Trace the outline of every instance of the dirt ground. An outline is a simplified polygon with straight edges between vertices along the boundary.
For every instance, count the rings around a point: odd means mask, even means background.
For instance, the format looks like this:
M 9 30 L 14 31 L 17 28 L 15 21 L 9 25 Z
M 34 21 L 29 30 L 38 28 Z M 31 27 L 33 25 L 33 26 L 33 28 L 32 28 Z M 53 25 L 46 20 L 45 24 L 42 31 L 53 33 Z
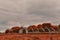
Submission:
M 27 34 L 0 34 L 0 40 L 60 40 L 60 33 L 29 33 Z

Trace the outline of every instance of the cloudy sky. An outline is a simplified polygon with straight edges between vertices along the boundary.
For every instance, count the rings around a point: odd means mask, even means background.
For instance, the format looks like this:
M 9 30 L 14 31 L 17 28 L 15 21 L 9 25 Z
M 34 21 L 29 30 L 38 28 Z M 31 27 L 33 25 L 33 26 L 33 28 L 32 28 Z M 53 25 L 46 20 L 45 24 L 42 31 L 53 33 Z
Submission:
M 33 24 L 37 24 L 45 22 L 50 22 L 54 24 L 59 24 L 60 22 L 60 0 L 0 0 L 0 31 L 2 31 L 12 26 L 19 25 L 19 26 L 22 25 L 24 26 Z

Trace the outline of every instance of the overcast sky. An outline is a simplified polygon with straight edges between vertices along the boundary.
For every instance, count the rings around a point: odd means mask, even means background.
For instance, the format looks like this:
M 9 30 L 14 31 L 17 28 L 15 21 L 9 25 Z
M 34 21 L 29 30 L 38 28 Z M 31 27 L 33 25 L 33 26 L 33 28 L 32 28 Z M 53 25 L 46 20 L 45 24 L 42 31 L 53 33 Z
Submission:
M 60 0 L 0 0 L 0 31 L 2 31 L 12 26 L 19 25 L 23 25 L 24 26 L 28 25 L 37 24 L 45 22 L 50 22 L 54 24 L 59 24 L 60 22 Z

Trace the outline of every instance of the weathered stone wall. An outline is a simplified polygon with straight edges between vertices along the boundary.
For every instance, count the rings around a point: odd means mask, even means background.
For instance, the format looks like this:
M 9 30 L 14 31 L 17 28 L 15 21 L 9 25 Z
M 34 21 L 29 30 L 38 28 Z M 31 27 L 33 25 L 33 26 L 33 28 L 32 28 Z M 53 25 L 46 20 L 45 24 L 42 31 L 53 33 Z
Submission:
M 60 33 L 30 33 L 28 34 L 0 34 L 0 40 L 60 40 Z

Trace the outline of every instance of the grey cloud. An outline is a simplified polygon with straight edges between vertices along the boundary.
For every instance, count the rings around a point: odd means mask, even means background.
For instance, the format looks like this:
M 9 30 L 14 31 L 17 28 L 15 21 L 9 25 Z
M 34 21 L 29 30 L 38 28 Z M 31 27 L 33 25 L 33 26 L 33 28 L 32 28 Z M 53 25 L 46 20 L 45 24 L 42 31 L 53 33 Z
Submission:
M 1 25 L 0 29 L 1 31 L 6 29 L 12 26 L 17 25 L 26 25 L 24 26 L 28 25 L 41 23 L 46 22 L 50 22 L 56 24 L 60 23 L 59 20 L 60 22 L 60 17 L 59 19 L 60 15 L 60 11 L 59 13 L 60 8 L 59 4 L 60 6 L 59 0 L 55 1 L 57 0 L 44 0 L 46 1 L 42 0 L 0 0 L 0 27 Z
M 45 1 L 44 4 L 42 2 L 41 5 L 37 3 L 33 4 L 35 3 L 32 1 L 32 5 L 30 2 L 31 5 L 28 9 L 28 11 L 29 15 L 33 15 L 40 16 L 44 16 L 44 17 L 49 19 L 52 18 L 54 19 L 60 17 L 58 15 L 60 14 L 56 12 L 58 12 L 58 9 L 55 8 L 57 8 L 56 4 L 57 6 L 56 1 L 51 2 L 53 1 Z

